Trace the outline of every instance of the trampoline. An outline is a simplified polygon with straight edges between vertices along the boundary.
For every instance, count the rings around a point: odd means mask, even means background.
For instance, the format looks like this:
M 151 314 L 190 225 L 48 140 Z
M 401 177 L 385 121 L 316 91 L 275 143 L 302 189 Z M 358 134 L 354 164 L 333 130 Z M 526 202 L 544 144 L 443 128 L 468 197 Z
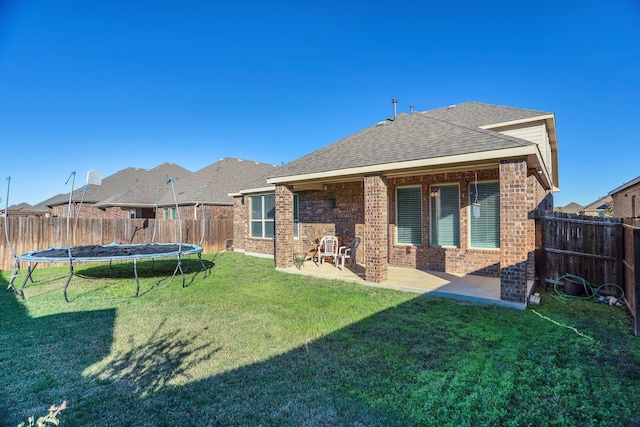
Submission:
M 70 271 L 63 290 L 65 301 L 69 302 L 67 295 L 67 290 L 74 273 L 74 264 L 80 262 L 88 263 L 97 262 L 133 261 L 133 268 L 136 281 L 136 291 L 133 297 L 138 297 L 140 288 L 137 270 L 137 261 L 147 259 L 166 258 L 175 256 L 177 260 L 174 276 L 180 271 L 182 279 L 182 287 L 185 287 L 185 278 L 182 266 L 182 257 L 196 254 L 206 277 L 207 269 L 202 259 L 202 235 L 200 245 L 184 243 L 154 243 L 152 238 L 152 243 L 144 244 L 119 244 L 115 242 L 105 245 L 97 245 L 75 246 L 75 228 L 74 232 L 74 247 L 70 242 L 69 231 L 70 227 L 69 222 L 71 215 L 71 199 L 73 192 L 73 179 L 76 173 L 73 172 L 67 182 L 72 178 L 71 191 L 69 195 L 69 213 L 67 217 L 67 247 L 53 247 L 42 250 L 35 250 L 18 256 L 9 242 L 6 219 L 8 210 L 5 208 L 5 229 L 7 242 L 10 250 L 14 256 L 14 265 L 8 289 L 13 289 L 24 300 L 24 289 L 31 276 L 39 263 L 69 263 Z M 86 192 L 90 185 L 100 185 L 101 179 L 97 171 L 89 171 L 80 206 Z M 20 262 L 29 262 L 27 273 L 19 290 L 15 289 L 14 282 L 20 271 Z M 7 192 L 6 203 L 8 207 L 10 177 L 7 180 Z M 175 199 L 175 191 L 172 178 L 166 183 L 171 185 Z M 176 210 L 180 221 L 178 205 L 176 199 Z M 182 230 L 180 226 L 180 242 L 182 239 Z M 76 217 L 76 225 L 79 215 L 79 207 Z
M 133 261 L 133 268 L 136 281 L 136 291 L 134 297 L 138 296 L 140 287 L 137 271 L 137 261 L 145 259 L 151 259 L 173 257 L 177 257 L 177 263 L 174 275 L 179 271 L 182 278 L 182 286 L 185 287 L 185 279 L 182 267 L 182 256 L 196 254 L 206 277 L 206 267 L 201 257 L 203 247 L 193 244 L 162 244 L 158 243 L 146 244 L 121 244 L 114 243 L 107 245 L 93 245 L 70 247 L 54 247 L 43 250 L 32 251 L 15 257 L 14 269 L 9 286 L 15 288 L 12 283 L 20 270 L 20 262 L 26 262 L 31 263 L 20 289 L 15 291 L 24 299 L 24 288 L 31 277 L 31 275 L 39 263 L 70 263 L 70 273 L 65 284 L 63 291 L 64 298 L 68 303 L 67 290 L 74 273 L 73 265 L 78 262 L 98 262 Z

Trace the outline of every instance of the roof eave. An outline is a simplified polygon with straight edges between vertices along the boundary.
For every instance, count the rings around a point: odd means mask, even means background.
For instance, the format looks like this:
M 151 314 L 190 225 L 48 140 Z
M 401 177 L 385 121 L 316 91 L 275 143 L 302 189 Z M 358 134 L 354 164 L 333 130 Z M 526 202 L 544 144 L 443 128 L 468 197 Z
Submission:
M 525 145 L 525 146 L 496 150 L 433 158 L 373 165 L 312 173 L 270 178 L 266 181 L 270 184 L 279 184 L 302 181 L 330 179 L 342 176 L 367 175 L 373 173 L 383 173 L 389 171 L 396 171 L 404 169 L 413 169 L 420 168 L 439 167 L 461 163 L 471 163 L 484 162 L 490 160 L 499 160 L 507 158 L 524 157 L 535 155 L 539 162 L 539 155 L 536 144 Z

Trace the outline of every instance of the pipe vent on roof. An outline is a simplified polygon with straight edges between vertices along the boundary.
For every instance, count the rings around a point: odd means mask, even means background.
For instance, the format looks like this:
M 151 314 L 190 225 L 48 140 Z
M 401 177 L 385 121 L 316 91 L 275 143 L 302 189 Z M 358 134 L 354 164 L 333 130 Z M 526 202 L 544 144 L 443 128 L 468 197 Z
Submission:
M 397 117 L 397 98 L 393 98 L 392 100 L 393 106 L 393 119 L 395 120 Z

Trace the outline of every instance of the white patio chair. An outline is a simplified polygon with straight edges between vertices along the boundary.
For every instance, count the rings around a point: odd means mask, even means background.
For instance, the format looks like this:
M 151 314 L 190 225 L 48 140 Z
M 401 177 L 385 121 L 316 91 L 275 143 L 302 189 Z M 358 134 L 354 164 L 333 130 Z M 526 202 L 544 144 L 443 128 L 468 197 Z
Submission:
M 349 244 L 345 246 L 341 246 L 338 250 L 338 254 L 336 258 L 336 267 L 338 267 L 338 262 L 341 261 L 341 270 L 344 270 L 345 260 L 348 259 L 353 267 L 354 265 L 357 271 L 357 259 L 356 261 L 357 250 L 361 240 L 359 237 L 355 237 Z
M 317 264 L 323 264 L 325 258 L 332 257 L 337 260 L 339 245 L 337 236 L 328 235 L 322 237 L 318 246 L 317 259 Z

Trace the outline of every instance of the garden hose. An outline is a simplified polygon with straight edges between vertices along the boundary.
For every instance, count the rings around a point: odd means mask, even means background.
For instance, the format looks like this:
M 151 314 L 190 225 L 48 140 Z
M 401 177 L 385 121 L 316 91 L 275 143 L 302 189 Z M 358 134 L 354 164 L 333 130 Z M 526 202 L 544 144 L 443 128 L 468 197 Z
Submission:
M 571 274 L 564 274 L 556 279 L 554 283 L 554 292 L 553 297 L 562 301 L 573 299 L 578 299 L 591 300 L 594 302 L 606 302 L 606 297 L 600 291 L 605 287 L 612 287 L 617 288 L 620 292 L 620 296 L 617 300 L 622 300 L 624 297 L 624 290 L 618 285 L 611 283 L 605 283 L 598 286 L 591 283 L 582 277 Z M 565 292 L 564 289 L 560 290 L 558 286 L 563 279 L 571 279 L 576 282 L 582 283 L 584 290 L 584 295 L 570 295 Z

